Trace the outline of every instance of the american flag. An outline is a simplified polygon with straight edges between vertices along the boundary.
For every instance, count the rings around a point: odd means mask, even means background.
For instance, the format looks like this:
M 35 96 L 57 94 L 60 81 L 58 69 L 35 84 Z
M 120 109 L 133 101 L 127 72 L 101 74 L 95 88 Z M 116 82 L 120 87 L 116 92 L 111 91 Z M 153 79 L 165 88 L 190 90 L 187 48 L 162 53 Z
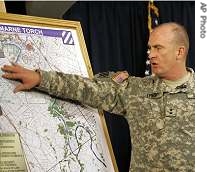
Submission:
M 159 11 L 157 7 L 155 5 L 153 0 L 150 0 L 148 3 L 148 27 L 149 33 L 153 31 L 151 30 L 159 24 Z M 146 65 L 145 76 L 147 76 L 151 75 L 151 70 L 150 61 L 148 57 L 147 56 Z

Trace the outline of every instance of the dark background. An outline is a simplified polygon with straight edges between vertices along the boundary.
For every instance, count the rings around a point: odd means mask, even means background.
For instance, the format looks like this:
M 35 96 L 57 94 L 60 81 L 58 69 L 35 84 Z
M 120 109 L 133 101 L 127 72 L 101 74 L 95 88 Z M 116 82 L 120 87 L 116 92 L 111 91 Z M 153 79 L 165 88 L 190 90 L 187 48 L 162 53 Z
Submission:
M 68 20 L 80 20 L 88 51 L 90 60 L 94 74 L 99 72 L 110 71 L 127 70 L 131 76 L 132 75 L 143 77 L 145 72 L 146 67 L 145 63 L 147 56 L 147 44 L 149 33 L 147 26 L 148 18 L 147 1 L 115 1 L 117 2 L 108 1 L 104 2 L 100 1 L 76 1 L 65 13 L 64 11 L 63 19 Z M 159 22 L 162 23 L 172 21 L 177 22 L 185 26 L 189 34 L 190 42 L 189 56 L 187 62 L 187 66 L 195 69 L 195 1 L 154 1 L 159 10 Z M 120 172 L 128 172 L 130 162 L 131 146 L 128 123 L 124 117 L 117 115 L 113 115 L 109 113 L 105 112 L 105 117 L 118 167 Z M 18 1 L 6 1 L 5 4 L 8 13 L 27 14 L 26 9 L 25 2 Z

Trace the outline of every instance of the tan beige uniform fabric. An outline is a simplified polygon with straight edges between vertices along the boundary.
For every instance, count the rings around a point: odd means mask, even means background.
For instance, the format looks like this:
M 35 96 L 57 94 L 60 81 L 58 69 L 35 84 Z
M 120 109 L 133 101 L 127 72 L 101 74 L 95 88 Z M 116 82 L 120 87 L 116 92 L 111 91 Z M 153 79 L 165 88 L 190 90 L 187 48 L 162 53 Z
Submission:
M 195 147 L 195 98 L 194 89 L 195 85 L 194 80 L 194 74 L 193 70 L 188 68 L 190 75 L 189 80 L 185 83 L 175 88 L 168 87 L 162 80 L 157 77 L 153 76 L 142 78 L 129 76 L 128 78 L 123 78 L 123 80 L 117 80 L 113 79 L 114 73 L 110 72 L 97 74 L 92 80 L 78 76 L 53 72 L 47 72 L 41 71 L 42 79 L 39 89 L 49 93 L 63 98 L 76 100 L 96 108 L 101 108 L 110 112 L 123 115 L 128 121 L 130 128 L 132 143 L 132 153 L 130 171 L 133 172 L 183 172 L 189 172 L 194 171 L 195 156 L 194 151 Z

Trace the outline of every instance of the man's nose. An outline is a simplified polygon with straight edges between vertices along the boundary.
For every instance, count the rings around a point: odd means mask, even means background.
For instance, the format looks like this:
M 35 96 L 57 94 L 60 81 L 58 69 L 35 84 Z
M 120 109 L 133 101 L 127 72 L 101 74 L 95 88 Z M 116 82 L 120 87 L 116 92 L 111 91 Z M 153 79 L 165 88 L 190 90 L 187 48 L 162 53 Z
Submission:
M 154 58 L 155 56 L 154 50 L 153 52 L 151 49 L 147 51 L 148 57 L 150 59 Z

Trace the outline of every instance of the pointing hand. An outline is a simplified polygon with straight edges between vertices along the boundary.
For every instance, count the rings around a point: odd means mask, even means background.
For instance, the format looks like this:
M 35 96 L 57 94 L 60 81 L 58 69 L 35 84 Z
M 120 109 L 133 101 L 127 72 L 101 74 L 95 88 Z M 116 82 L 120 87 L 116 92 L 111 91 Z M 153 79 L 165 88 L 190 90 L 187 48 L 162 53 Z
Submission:
M 41 77 L 39 73 L 29 69 L 27 69 L 17 64 L 13 63 L 11 64 L 13 65 L 5 65 L 0 69 L 5 73 L 1 76 L 4 78 L 14 80 L 20 80 L 21 82 L 22 83 L 18 84 L 14 90 L 14 93 L 25 90 L 28 90 L 40 84 L 41 80 Z

